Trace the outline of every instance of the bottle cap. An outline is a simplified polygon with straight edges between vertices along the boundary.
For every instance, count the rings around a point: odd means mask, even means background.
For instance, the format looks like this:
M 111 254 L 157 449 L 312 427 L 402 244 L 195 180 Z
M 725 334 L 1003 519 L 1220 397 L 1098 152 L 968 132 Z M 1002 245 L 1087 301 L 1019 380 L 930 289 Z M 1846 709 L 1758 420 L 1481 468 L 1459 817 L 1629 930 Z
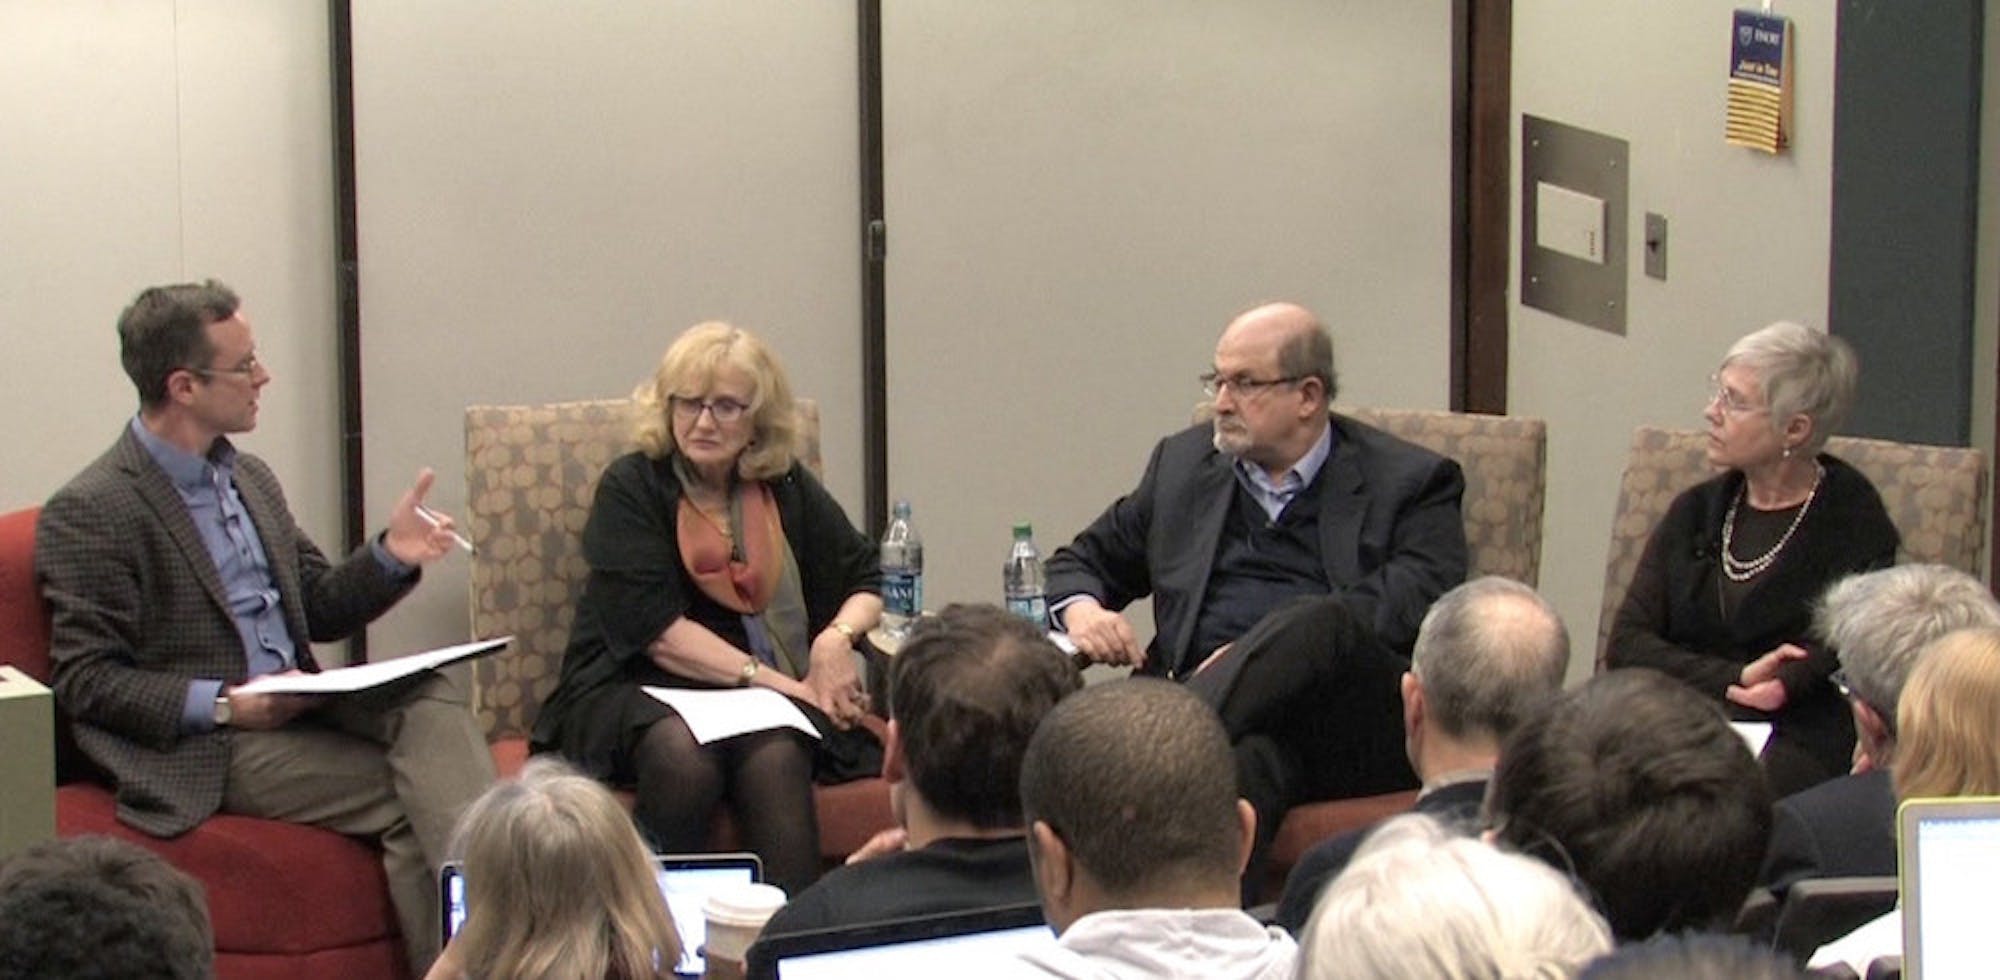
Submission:
M 1032 523 L 1024 522 L 1013 524 L 1013 537 L 1017 539 L 1032 538 Z

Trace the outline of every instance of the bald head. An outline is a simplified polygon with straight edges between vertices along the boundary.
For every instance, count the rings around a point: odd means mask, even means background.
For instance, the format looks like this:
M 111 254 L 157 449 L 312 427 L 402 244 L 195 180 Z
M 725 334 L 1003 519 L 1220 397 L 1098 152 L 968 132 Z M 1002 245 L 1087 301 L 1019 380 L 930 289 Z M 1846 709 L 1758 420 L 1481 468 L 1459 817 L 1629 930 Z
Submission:
M 1335 392 L 1331 338 L 1311 312 L 1295 304 L 1277 303 L 1257 307 L 1238 316 L 1228 325 L 1217 345 L 1210 380 L 1213 438 L 1216 450 L 1268 470 L 1276 480 L 1319 441 L 1328 426 L 1327 408 Z
M 1226 327 L 1217 345 L 1217 363 L 1222 364 L 1226 355 L 1267 362 L 1279 377 L 1296 378 L 1318 377 L 1321 381 L 1326 402 L 1331 402 L 1337 393 L 1331 339 L 1327 328 L 1312 311 L 1293 302 L 1274 302 L 1255 307 L 1238 315 Z
M 1503 740 L 1520 722 L 1560 691 L 1569 658 L 1569 639 L 1565 625 L 1554 609 L 1532 588 L 1504 577 L 1486 576 L 1462 584 L 1441 596 L 1424 617 L 1413 651 L 1412 670 L 1429 706 L 1429 719 L 1448 736 Z

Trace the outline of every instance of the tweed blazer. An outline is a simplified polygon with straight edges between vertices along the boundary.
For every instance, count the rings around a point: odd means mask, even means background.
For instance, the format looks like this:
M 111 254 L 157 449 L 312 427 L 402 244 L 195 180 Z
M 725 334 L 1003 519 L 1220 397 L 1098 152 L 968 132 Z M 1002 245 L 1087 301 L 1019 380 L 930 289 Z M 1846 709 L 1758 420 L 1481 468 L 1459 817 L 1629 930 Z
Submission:
M 220 808 L 228 766 L 229 730 L 183 735 L 180 722 L 191 679 L 244 680 L 248 661 L 218 572 L 173 482 L 127 427 L 112 447 L 48 500 L 37 525 L 36 574 L 51 613 L 51 653 L 56 700 L 73 727 L 78 747 L 114 781 L 120 821 L 158 836 L 178 836 Z M 318 671 L 307 642 L 340 640 L 391 606 L 415 584 L 418 576 L 392 577 L 365 547 L 334 566 L 294 522 L 275 475 L 254 455 L 237 454 L 234 483 L 264 545 L 301 670 Z
M 1465 580 L 1468 558 L 1461 507 L 1465 479 L 1457 462 L 1336 413 L 1331 418 L 1337 441 L 1318 478 L 1323 484 L 1319 525 L 1321 561 L 1335 594 L 1390 647 L 1407 656 L 1423 616 L 1438 595 Z M 1215 450 L 1209 425 L 1197 425 L 1160 441 L 1138 486 L 1049 559 L 1047 591 L 1052 602 L 1086 593 L 1114 611 L 1150 593 L 1157 630 L 1143 669 L 1156 674 L 1184 662 L 1230 507 L 1238 488 L 1233 457 Z

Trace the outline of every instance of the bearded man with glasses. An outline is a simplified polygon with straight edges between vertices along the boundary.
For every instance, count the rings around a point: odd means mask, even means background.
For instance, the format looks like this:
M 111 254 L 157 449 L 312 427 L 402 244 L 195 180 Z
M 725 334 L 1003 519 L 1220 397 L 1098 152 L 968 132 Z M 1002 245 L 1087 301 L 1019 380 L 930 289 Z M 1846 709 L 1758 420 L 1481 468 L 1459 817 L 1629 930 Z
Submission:
M 1213 418 L 1160 441 L 1138 486 L 1049 559 L 1048 591 L 1056 617 L 1080 651 L 1094 660 L 1186 682 L 1218 710 L 1234 744 L 1243 794 L 1258 812 L 1258 842 L 1267 843 L 1285 809 L 1294 803 L 1415 786 L 1402 746 L 1397 684 L 1424 613 L 1439 595 L 1464 580 L 1468 559 L 1460 506 L 1465 482 L 1456 462 L 1329 411 L 1337 388 L 1330 334 L 1310 310 L 1278 302 L 1241 313 L 1222 332 L 1211 369 L 1201 377 Z M 1121 609 L 1150 594 L 1157 635 L 1143 650 Z

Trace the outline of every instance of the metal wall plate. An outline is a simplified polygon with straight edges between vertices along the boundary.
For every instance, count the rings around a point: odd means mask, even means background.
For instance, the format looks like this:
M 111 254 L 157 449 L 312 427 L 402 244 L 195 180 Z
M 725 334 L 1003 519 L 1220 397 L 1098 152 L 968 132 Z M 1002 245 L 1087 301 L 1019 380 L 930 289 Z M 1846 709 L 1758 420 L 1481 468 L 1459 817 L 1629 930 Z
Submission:
M 1628 146 L 1627 141 L 1526 114 L 1522 116 L 1521 295 L 1523 304 L 1587 325 L 1623 335 L 1626 327 L 1626 279 L 1628 268 Z M 1602 262 L 1595 262 L 1538 245 L 1538 189 L 1544 182 L 1603 201 Z

